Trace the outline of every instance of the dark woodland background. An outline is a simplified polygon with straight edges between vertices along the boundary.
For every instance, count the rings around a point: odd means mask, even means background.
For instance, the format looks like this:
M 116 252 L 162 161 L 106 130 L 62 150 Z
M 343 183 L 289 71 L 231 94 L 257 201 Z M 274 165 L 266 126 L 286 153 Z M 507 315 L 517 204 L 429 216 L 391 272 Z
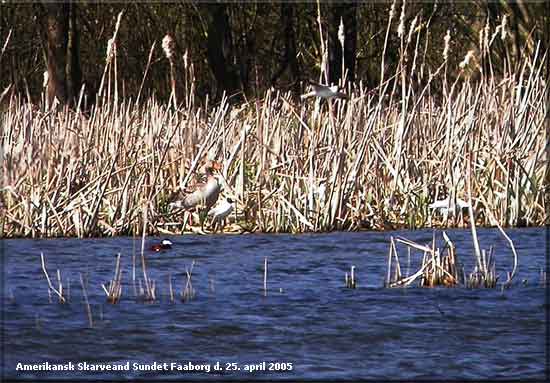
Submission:
M 73 102 L 83 83 L 90 100 L 98 89 L 105 65 L 107 42 L 113 35 L 118 13 L 124 11 L 117 38 L 117 67 L 122 96 L 136 99 L 146 69 L 152 45 L 156 41 L 141 97 L 154 95 L 163 101 L 170 96 L 170 65 L 161 48 L 162 38 L 168 33 L 176 40 L 176 63 L 188 71 L 178 70 L 177 92 L 184 92 L 184 73 L 192 73 L 197 99 L 202 100 L 207 96 L 218 100 L 224 92 L 235 99 L 260 96 L 269 88 L 299 92 L 308 78 L 342 84 L 342 52 L 347 75 L 344 82 L 371 87 L 379 85 L 381 59 L 392 2 L 266 2 L 251 3 L 189 2 L 181 1 L 166 3 L 109 3 L 81 2 L 1 3 L 0 8 L 0 41 L 3 47 L 11 29 L 10 38 L 0 58 L 0 91 L 11 85 L 11 89 L 34 102 L 39 101 L 42 93 L 43 73 L 48 67 L 50 82 L 48 92 L 63 102 Z M 443 61 L 444 37 L 449 29 L 451 35 L 449 62 L 450 67 L 457 66 L 468 51 L 478 47 L 480 32 L 488 21 L 493 31 L 507 15 L 507 27 L 512 49 L 504 49 L 502 40 L 495 41 L 488 57 L 494 70 L 505 70 L 504 60 L 513 67 L 523 64 L 522 55 L 534 52 L 540 40 L 542 53 L 547 51 L 550 32 L 550 2 L 538 1 L 525 2 L 479 1 L 467 2 L 407 2 L 405 23 L 407 31 L 413 19 L 417 18 L 417 27 L 426 29 L 419 42 L 428 68 L 437 68 Z M 402 3 L 397 1 L 387 44 L 387 55 L 383 64 L 391 71 L 399 60 L 400 40 L 397 33 Z M 321 78 L 322 44 L 318 19 L 319 12 L 321 16 L 321 30 L 328 44 L 328 78 Z M 338 28 L 341 20 L 344 26 L 345 42 L 343 50 L 338 39 Z M 418 68 L 419 81 L 428 74 Z

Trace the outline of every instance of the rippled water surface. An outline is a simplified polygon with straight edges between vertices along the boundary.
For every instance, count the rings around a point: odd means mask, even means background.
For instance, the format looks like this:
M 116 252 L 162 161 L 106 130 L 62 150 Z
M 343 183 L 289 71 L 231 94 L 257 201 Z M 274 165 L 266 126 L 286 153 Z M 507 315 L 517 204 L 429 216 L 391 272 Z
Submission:
M 141 245 L 130 238 L 100 239 L 4 240 L 2 244 L 3 270 L 3 322 L 4 337 L 3 376 L 7 378 L 46 379 L 112 379 L 145 378 L 189 380 L 258 379 L 509 379 L 544 378 L 545 354 L 545 290 L 540 287 L 539 271 L 545 264 L 545 229 L 515 229 L 508 231 L 520 255 L 519 273 L 514 286 L 509 290 L 493 289 L 436 288 L 383 289 L 382 284 L 385 276 L 390 235 L 401 236 L 423 243 L 431 242 L 432 230 L 384 233 L 337 233 L 316 235 L 172 236 L 173 249 L 160 253 L 146 252 L 149 277 L 155 281 L 160 299 L 153 303 L 136 302 L 132 281 L 132 251 Z M 494 245 L 501 280 L 511 268 L 512 260 L 510 249 L 496 230 L 479 230 L 482 248 Z M 40 252 L 44 253 L 50 276 L 57 285 L 56 270 L 60 268 L 65 290 L 69 288 L 70 302 L 64 305 L 48 302 L 47 282 L 41 270 Z M 116 253 L 121 253 L 123 287 L 121 303 L 115 305 L 107 304 L 101 285 L 113 277 Z M 472 269 L 472 247 L 469 230 L 448 231 L 468 272 Z M 195 298 L 184 303 L 180 300 L 186 270 L 195 260 L 191 281 L 196 292 Z M 89 328 L 79 276 L 81 272 L 87 281 L 94 326 Z M 37 368 L 45 363 L 65 365 L 70 371 L 16 371 L 18 363 Z M 355 290 L 344 288 L 344 273 L 355 264 L 358 284 Z M 94 366 L 129 367 L 121 371 L 85 371 L 82 361 Z M 268 259 L 268 293 L 263 293 L 264 257 Z M 169 274 L 178 298 L 173 305 L 168 298 Z M 409 273 L 416 270 L 422 254 L 412 253 Z M 402 272 L 408 271 L 406 249 L 400 248 Z M 189 366 L 210 368 L 210 372 L 189 371 Z M 157 371 L 142 371 L 148 367 L 156 367 Z M 136 279 L 143 277 L 138 266 Z M 251 367 L 267 370 L 250 372 Z M 160 239 L 148 238 L 148 244 Z

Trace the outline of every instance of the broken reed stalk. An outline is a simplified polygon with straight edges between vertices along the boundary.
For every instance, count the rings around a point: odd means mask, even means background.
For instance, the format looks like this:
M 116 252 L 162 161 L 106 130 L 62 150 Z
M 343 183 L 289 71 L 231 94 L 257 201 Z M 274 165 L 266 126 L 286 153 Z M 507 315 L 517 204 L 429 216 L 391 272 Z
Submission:
M 263 284 L 264 296 L 267 296 L 267 280 L 268 268 L 268 264 L 267 257 L 265 257 L 264 260 L 264 273 Z
M 394 278 L 394 280 L 398 280 L 401 279 L 401 272 L 400 263 L 395 242 L 393 237 L 391 237 L 391 246 L 393 249 L 393 253 L 395 258 L 396 264 Z
M 172 282 L 172 276 L 170 272 L 168 275 L 169 286 L 169 290 L 170 302 L 173 303 L 175 302 L 174 297 Z
M 408 277 L 410 274 L 411 256 L 411 248 L 409 247 L 407 247 L 407 264 L 406 275 L 404 276 Z
M 109 288 L 106 288 L 104 284 L 101 285 L 107 296 L 108 303 L 116 304 L 120 299 L 122 291 L 122 285 L 121 281 L 122 271 L 120 267 L 120 260 L 121 256 L 120 253 L 117 256 L 116 260 L 114 277 L 109 283 Z
M 391 275 L 392 261 L 392 255 L 396 258 L 395 275 L 393 280 L 387 279 L 387 287 L 405 287 L 409 286 L 417 279 L 421 277 L 420 286 L 425 287 L 433 287 L 441 285 L 449 287 L 458 285 L 458 268 L 457 259 L 454 253 L 454 246 L 446 234 L 447 233 L 443 233 L 449 247 L 446 255 L 442 256 L 439 249 L 435 247 L 435 236 L 432 241 L 432 247 L 425 246 L 403 238 L 398 237 L 390 243 L 390 249 L 388 267 L 388 276 Z M 412 275 L 403 278 L 400 273 L 399 262 L 395 241 L 406 245 L 409 256 L 411 247 L 424 253 L 422 264 L 419 270 Z
M 153 55 L 154 50 L 156 43 L 156 41 L 154 41 L 151 47 L 150 54 L 149 52 L 148 60 L 144 73 L 140 86 L 136 100 L 136 105 L 139 105 L 140 103 L 141 94 L 142 92 L 146 77 L 149 71 Z
M 473 243 L 475 251 L 475 254 L 478 270 L 485 275 L 486 271 L 482 262 L 479 241 L 477 235 L 475 220 L 475 215 L 473 209 L 473 203 L 471 187 L 471 180 L 472 176 L 471 165 L 471 153 L 467 160 L 467 171 L 466 180 L 468 196 L 468 210 Z
M 61 278 L 60 270 L 58 268 L 57 271 L 57 275 L 58 285 L 58 289 L 60 293 L 61 296 L 63 296 L 63 288 Z M 61 303 L 63 303 L 62 301 Z
M 483 203 L 486 207 L 486 211 L 492 224 L 496 225 L 500 232 L 506 239 L 510 247 L 513 254 L 513 268 L 511 273 L 508 273 L 508 277 L 506 282 L 504 282 L 505 288 L 511 285 L 513 279 L 517 272 L 518 262 L 518 255 L 515 248 L 513 241 L 511 239 L 506 233 L 494 215 L 489 207 L 487 202 L 483 195 L 480 195 Z
M 391 278 L 392 260 L 392 252 L 393 248 L 391 244 L 390 246 L 388 255 L 387 272 L 386 279 L 384 285 L 384 286 L 389 287 L 390 285 Z M 391 242 L 393 245 L 393 237 L 391 237 Z
M 396 238 L 395 241 L 404 244 L 408 247 L 408 252 L 411 248 L 424 252 L 421 268 L 413 275 L 401 278 L 397 271 L 399 262 L 396 249 L 392 238 L 388 260 L 388 269 L 387 273 L 386 286 L 391 287 L 403 287 L 411 285 L 417 278 L 421 278 L 420 286 L 429 287 L 433 287 L 441 285 L 449 287 L 456 286 L 461 283 L 468 288 L 495 288 L 499 278 L 496 272 L 496 259 L 492 245 L 489 250 L 481 249 L 479 258 L 476 257 L 476 264 L 473 270 L 467 277 L 463 265 L 461 272 L 460 270 L 455 246 L 446 233 L 442 232 L 446 243 L 446 252 L 445 256 L 439 249 L 435 247 L 435 235 L 433 239 L 431 247 L 425 246 L 403 238 Z M 390 279 L 391 271 L 393 265 L 392 256 L 396 257 L 395 276 L 393 280 Z M 503 289 L 509 287 L 512 277 L 512 273 L 508 271 L 508 280 L 502 286 Z M 514 250 L 514 258 L 517 263 L 517 254 Z
M 496 269 L 495 260 L 492 246 L 490 249 L 488 257 L 486 251 L 483 249 L 479 255 L 479 244 L 476 233 L 475 226 L 475 222 L 473 219 L 473 211 L 470 197 L 469 209 L 473 240 L 476 251 L 477 266 L 471 274 L 467 282 L 468 287 L 480 287 L 495 288 L 499 277 L 496 273 Z M 499 231 L 507 241 L 511 249 L 513 256 L 513 267 L 512 272 L 507 272 L 507 280 L 502 285 L 502 289 L 510 287 L 513 279 L 517 272 L 518 264 L 518 255 L 512 240 L 506 233 L 492 212 L 486 199 L 480 192 L 480 199 L 483 203 L 485 207 L 485 211 L 492 225 L 496 225 Z M 468 191 L 471 192 L 470 180 L 468 180 Z
M 175 43 L 173 38 L 168 34 L 162 39 L 162 47 L 164 51 L 166 57 L 169 61 L 170 65 L 171 91 L 170 99 L 173 103 L 174 108 L 177 108 L 176 85 L 176 72 L 174 55 L 175 53 Z
M 43 254 L 41 251 L 41 259 L 42 269 L 46 277 L 48 283 L 49 289 L 49 291 L 52 291 L 56 293 L 56 294 L 59 298 L 60 303 L 66 303 L 66 300 L 62 293 L 62 288 L 60 274 L 59 270 L 57 270 L 58 279 L 59 283 L 59 290 L 55 289 L 53 286 L 45 266 L 45 259 Z
M 155 296 L 154 281 L 149 281 L 147 274 L 146 262 L 145 257 L 145 245 L 146 229 L 148 221 L 147 206 L 145 203 L 143 206 L 143 227 L 142 231 L 141 252 L 141 259 L 142 269 L 145 287 L 145 295 L 142 294 L 142 298 L 147 301 L 153 301 L 157 298 Z
M 182 301 L 184 302 L 189 300 L 193 298 L 195 294 L 194 287 L 193 289 L 192 282 L 192 272 L 194 267 L 195 261 L 193 260 L 189 269 L 186 266 L 186 277 L 187 277 L 184 290 L 182 292 Z
M 10 38 L 12 34 L 12 29 L 10 29 L 4 43 L 2 48 L 0 52 L 0 64 L 2 59 L 2 58 L 10 40 Z M 1 102 L 1 98 L 0 100 Z
M 93 328 L 93 319 L 91 309 L 89 302 L 87 293 L 86 286 L 83 279 L 82 273 L 78 273 L 80 274 L 80 279 L 84 298 L 87 312 L 88 319 L 90 327 L 91 328 Z
M 136 261 L 135 242 L 135 231 L 133 232 L 132 247 L 132 283 L 133 287 L 134 297 L 137 297 L 136 276 Z
M 350 275 L 348 278 L 348 274 L 346 271 L 345 275 L 345 279 L 346 287 L 348 288 L 355 289 L 356 287 L 355 271 L 355 267 L 353 264 L 350 269 Z

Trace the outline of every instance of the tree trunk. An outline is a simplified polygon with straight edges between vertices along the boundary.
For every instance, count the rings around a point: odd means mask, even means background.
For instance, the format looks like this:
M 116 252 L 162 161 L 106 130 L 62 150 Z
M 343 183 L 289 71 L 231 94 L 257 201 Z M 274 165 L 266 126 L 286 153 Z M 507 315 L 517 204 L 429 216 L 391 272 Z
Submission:
M 78 100 L 80 90 L 82 83 L 82 77 L 80 61 L 80 45 L 79 34 L 76 19 L 77 6 L 75 2 L 70 3 L 69 18 L 69 29 L 67 51 L 68 59 L 66 72 L 68 80 L 67 83 L 67 89 L 70 102 Z
M 81 73 L 80 69 L 78 32 L 76 26 L 76 3 L 42 3 L 42 14 L 40 17 L 43 37 L 46 42 L 45 46 L 46 50 L 47 69 L 48 73 L 47 97 L 50 106 L 56 97 L 62 104 L 73 103 L 80 87 L 81 81 Z
M 272 76 L 271 83 L 274 84 L 283 73 L 289 68 L 290 70 L 290 81 L 295 84 L 297 88 L 299 87 L 298 80 L 300 76 L 297 58 L 296 39 L 294 27 L 295 19 L 295 12 L 296 4 L 291 4 L 283 2 L 281 5 L 281 25 L 284 29 L 284 54 L 281 65 L 277 72 Z
M 238 75 L 234 67 L 231 63 L 231 59 L 233 55 L 233 47 L 231 39 L 231 33 L 226 4 L 217 3 L 209 5 L 210 21 L 208 27 L 207 52 L 208 61 L 217 83 L 218 97 L 222 91 L 226 91 L 228 94 L 232 94 L 239 89 Z
M 337 84 L 344 74 L 342 72 L 342 53 L 344 53 L 344 68 L 347 72 L 346 81 L 354 82 L 355 76 L 356 46 L 357 44 L 357 20 L 356 16 L 357 4 L 353 2 L 342 5 L 334 5 L 330 6 L 329 23 L 329 83 Z M 343 21 L 344 29 L 344 52 L 342 52 L 342 47 L 338 37 L 338 32 L 341 20 Z

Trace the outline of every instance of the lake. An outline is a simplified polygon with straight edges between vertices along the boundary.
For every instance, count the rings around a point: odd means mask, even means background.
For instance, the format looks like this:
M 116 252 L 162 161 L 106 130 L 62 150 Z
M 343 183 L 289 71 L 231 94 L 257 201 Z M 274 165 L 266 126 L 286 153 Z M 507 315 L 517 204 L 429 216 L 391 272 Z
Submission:
M 2 373 L 5 379 L 109 379 L 240 380 L 315 379 L 331 380 L 392 379 L 545 379 L 545 289 L 540 286 L 540 269 L 545 266 L 545 228 L 507 229 L 519 254 L 519 272 L 511 289 L 501 290 L 500 284 L 512 267 L 512 253 L 497 229 L 477 229 L 482 249 L 494 245 L 500 279 L 497 289 L 435 288 L 384 288 L 390 236 L 401 236 L 422 243 L 431 243 L 433 230 L 286 235 L 190 235 L 170 237 L 174 248 L 157 253 L 146 250 L 147 272 L 156 285 L 158 298 L 153 304 L 136 300 L 132 278 L 132 252 L 140 249 L 140 240 L 125 237 L 97 239 L 2 240 L 3 281 L 2 306 L 4 335 Z M 473 249 L 470 230 L 447 230 L 468 273 L 473 269 Z M 40 264 L 40 252 L 44 253 L 48 272 L 57 288 L 56 269 L 60 269 L 65 291 L 69 290 L 69 304 L 49 302 L 47 282 Z M 117 253 L 121 254 L 123 288 L 120 303 L 108 304 L 101 285 L 113 277 Z M 406 248 L 399 246 L 401 267 L 412 273 L 418 269 L 422 254 L 414 253 L 407 268 Z M 79 274 L 85 277 L 93 318 L 93 329 L 89 325 Z M 192 262 L 193 299 L 181 302 L 181 294 Z M 354 265 L 358 288 L 346 289 L 343 275 Z M 267 295 L 263 291 L 264 260 L 268 258 Z M 176 295 L 175 303 L 169 302 L 169 275 Z M 441 232 L 436 230 L 437 244 L 443 248 Z M 147 246 L 163 238 L 147 238 Z M 143 278 L 138 264 L 136 278 Z

